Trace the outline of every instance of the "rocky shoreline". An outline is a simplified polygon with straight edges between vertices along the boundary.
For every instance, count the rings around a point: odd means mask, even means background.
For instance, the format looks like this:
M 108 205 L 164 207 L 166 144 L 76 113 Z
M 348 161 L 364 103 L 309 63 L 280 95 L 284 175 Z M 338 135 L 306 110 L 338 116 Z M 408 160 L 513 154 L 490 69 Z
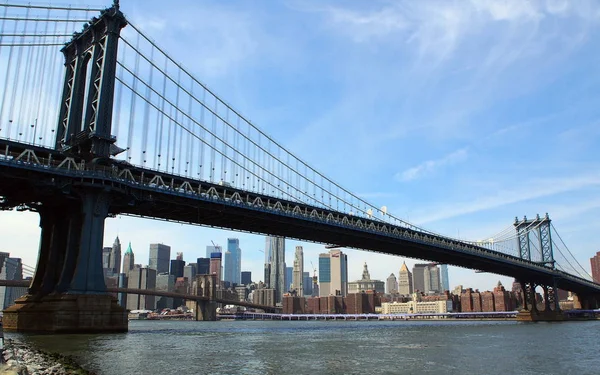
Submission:
M 72 357 L 54 353 L 48 353 L 33 348 L 25 344 L 9 339 L 5 341 L 2 351 L 2 362 L 0 365 L 0 375 L 94 375 L 95 373 L 84 369 L 76 363 Z

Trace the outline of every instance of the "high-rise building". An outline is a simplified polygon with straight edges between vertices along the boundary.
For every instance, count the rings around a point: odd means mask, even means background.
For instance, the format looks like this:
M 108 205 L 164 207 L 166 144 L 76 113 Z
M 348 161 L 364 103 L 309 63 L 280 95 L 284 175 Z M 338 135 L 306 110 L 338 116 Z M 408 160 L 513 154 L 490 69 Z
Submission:
M 156 270 L 148 267 L 140 268 L 135 267 L 129 272 L 128 279 L 128 288 L 154 290 L 156 286 L 156 277 L 157 275 Z M 147 295 L 148 296 L 142 295 L 129 294 L 127 297 L 127 310 L 154 310 L 156 307 L 155 296 Z
M 132 250 L 131 243 L 130 241 L 127 249 L 123 257 L 123 272 L 127 275 L 130 271 L 134 269 L 135 260 L 133 251 Z
M 176 259 L 170 261 L 170 270 L 169 274 L 174 276 L 176 280 L 179 277 L 183 277 L 185 262 L 183 259 L 183 253 L 178 251 Z
M 112 269 L 112 273 L 116 275 L 120 273 L 121 271 L 121 245 L 118 235 L 115 240 L 111 249 L 109 265 L 109 268 Z
M 386 293 L 390 294 L 394 294 L 398 293 L 398 283 L 396 277 L 392 272 L 389 277 L 386 280 Z
M 210 262 L 210 266 L 209 273 L 211 274 L 215 274 L 216 276 L 216 289 L 220 289 L 222 278 L 222 253 L 217 252 L 211 254 Z
M 267 287 L 275 290 L 275 303 L 281 303 L 282 301 L 283 295 L 287 289 L 285 285 L 285 239 L 282 237 L 274 237 L 266 236 L 265 261 L 265 283 Z
M 304 296 L 312 296 L 313 292 L 312 277 L 311 277 L 309 272 L 303 272 L 303 292 Z
M 7 255 L 0 258 L 2 262 L 0 265 L 1 269 L 0 274 L 0 279 L 5 280 L 23 280 L 23 266 L 20 258 L 14 258 L 8 257 L 9 253 L 1 253 Z M 14 304 L 14 301 L 18 298 L 27 293 L 27 288 L 19 287 L 10 287 L 2 286 L 0 289 L 0 308 L 4 309 Z
M 170 255 L 171 247 L 163 244 L 150 244 L 149 257 L 149 262 L 148 267 L 154 269 L 159 273 L 169 273 Z
M 296 291 L 297 295 L 300 297 L 304 296 L 304 263 L 303 250 L 302 246 L 296 246 L 292 274 L 292 287 L 291 289 Z
M 416 264 L 413 268 L 413 283 L 414 291 L 418 291 L 417 290 L 426 294 L 439 293 L 441 289 L 441 285 L 440 272 L 439 267 L 434 263 L 430 263 L 426 264 Z
M 409 270 L 404 261 L 399 272 L 398 285 L 398 293 L 405 296 L 410 296 L 413 292 L 413 274 Z
M 105 272 L 104 271 L 105 275 L 109 269 L 110 265 L 110 259 L 112 248 L 110 247 L 103 247 L 102 252 L 102 267 Z
M 448 273 L 448 265 L 446 264 L 441 264 L 440 266 L 441 280 L 441 288 L 440 292 L 443 292 L 451 290 L 450 289 Z
M 195 280 L 197 272 L 197 264 L 195 263 L 189 263 L 188 265 L 184 266 L 184 272 L 183 277 L 187 279 L 190 284 L 193 280 Z
M 227 250 L 224 257 L 224 274 L 223 279 L 232 283 L 241 284 L 241 250 L 239 246 L 239 239 L 235 238 L 228 238 L 227 243 Z
M 197 258 L 196 269 L 196 274 L 200 274 L 202 275 L 209 274 L 211 273 L 210 268 L 210 259 L 212 258 Z M 220 253 L 212 253 L 215 254 L 222 254 Z
M 174 292 L 175 276 L 167 273 L 161 273 L 156 276 L 156 290 L 159 291 L 170 292 Z M 169 297 L 160 296 L 156 298 L 156 309 L 161 310 L 166 308 L 173 309 L 173 298 Z
M 286 267 L 285 270 L 285 278 L 284 282 L 285 288 L 284 293 L 286 293 L 291 289 L 293 272 L 293 267 Z
M 596 253 L 596 255 L 591 258 L 590 259 L 593 281 L 597 283 L 600 283 L 600 251 Z
M 347 255 L 340 250 L 334 249 L 329 251 L 329 253 L 323 253 L 319 255 L 319 295 L 323 297 L 331 295 L 346 297 L 348 290 L 347 267 Z
M 244 285 L 248 285 L 252 283 L 251 271 L 242 271 L 241 274 L 241 283 Z
M 222 251 L 222 247 L 217 245 L 215 246 L 206 246 L 206 258 L 210 259 L 212 253 L 218 252 L 221 253 Z

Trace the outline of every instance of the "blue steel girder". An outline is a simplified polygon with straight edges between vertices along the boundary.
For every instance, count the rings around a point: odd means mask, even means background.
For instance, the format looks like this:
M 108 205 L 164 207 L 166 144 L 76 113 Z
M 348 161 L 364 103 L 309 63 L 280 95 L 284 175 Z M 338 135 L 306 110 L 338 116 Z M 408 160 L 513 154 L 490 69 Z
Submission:
M 542 263 L 553 268 L 555 267 L 555 262 L 553 256 L 553 251 L 551 235 L 551 221 L 547 213 L 543 219 L 537 218 L 541 222 L 537 229 L 541 254 L 542 256 Z
M 523 221 L 519 221 L 516 217 L 514 225 L 517 231 L 517 236 L 519 251 L 519 258 L 531 261 L 530 238 L 530 234 L 529 227 L 532 221 L 528 221 L 526 217 L 524 217 Z

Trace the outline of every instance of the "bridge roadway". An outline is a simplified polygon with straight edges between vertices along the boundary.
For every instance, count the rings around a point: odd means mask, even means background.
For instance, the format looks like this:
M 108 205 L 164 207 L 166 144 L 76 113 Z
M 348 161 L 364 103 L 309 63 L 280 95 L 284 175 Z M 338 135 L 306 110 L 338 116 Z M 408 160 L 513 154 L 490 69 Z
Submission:
M 156 296 L 172 298 L 179 298 L 184 300 L 201 301 L 211 301 L 227 305 L 233 305 L 264 310 L 266 312 L 279 312 L 283 309 L 280 307 L 268 306 L 239 301 L 234 301 L 220 298 L 210 299 L 207 297 L 179 293 L 151 290 L 128 288 L 107 288 L 107 293 L 117 293 L 134 294 Z M 26 280 L 0 280 L 0 286 L 15 287 L 27 287 L 30 285 L 30 281 Z
M 38 206 L 70 198 L 85 190 L 109 191 L 111 195 L 110 215 L 122 214 L 264 234 L 281 236 L 303 240 L 439 262 L 509 276 L 524 281 L 534 281 L 540 284 L 553 285 L 554 280 L 559 288 L 586 295 L 600 293 L 600 285 L 546 266 L 469 243 L 404 226 L 396 226 L 377 219 L 352 215 L 322 207 L 314 206 L 266 195 L 135 166 L 113 159 L 98 163 L 84 161 L 52 149 L 0 139 L 0 209 L 34 209 Z

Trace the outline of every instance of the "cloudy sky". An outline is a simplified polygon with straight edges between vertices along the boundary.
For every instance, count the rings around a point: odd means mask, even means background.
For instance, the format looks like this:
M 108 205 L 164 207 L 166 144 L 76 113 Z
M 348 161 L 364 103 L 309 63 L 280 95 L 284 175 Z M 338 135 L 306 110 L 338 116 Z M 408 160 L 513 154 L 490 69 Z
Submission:
M 589 258 L 599 249 L 597 235 L 600 231 L 600 108 L 600 71 L 600 8 L 596 2 L 551 0 L 455 1 L 272 1 L 155 1 L 121 0 L 121 7 L 128 19 L 234 107 L 301 158 L 326 175 L 377 206 L 386 206 L 394 215 L 437 232 L 467 240 L 485 239 L 511 225 L 517 216 L 549 213 L 556 228 L 579 262 L 589 270 Z M 110 245 L 117 234 L 126 245 L 130 241 L 138 263 L 148 264 L 148 244 L 158 241 L 172 246 L 172 255 L 181 250 L 188 261 L 204 255 L 205 247 L 213 241 L 224 246 L 228 237 L 239 237 L 242 250 L 242 269 L 252 271 L 254 281 L 262 278 L 264 237 L 128 217 L 107 219 L 105 245 Z M 32 266 L 36 264 L 39 231 L 35 214 L 1 212 L 0 221 L 1 248 Z M 368 263 L 372 278 L 384 279 L 398 270 L 404 260 L 410 267 L 417 261 L 348 249 L 349 279 L 359 279 L 364 261 Z M 508 284 L 512 279 L 450 267 L 450 284 L 490 290 L 499 279 Z M 322 245 L 287 241 L 287 257 L 290 266 L 295 245 L 305 246 L 305 270 L 316 264 Z M 88 0 L 89 6 L 109 6 L 109 1 Z

